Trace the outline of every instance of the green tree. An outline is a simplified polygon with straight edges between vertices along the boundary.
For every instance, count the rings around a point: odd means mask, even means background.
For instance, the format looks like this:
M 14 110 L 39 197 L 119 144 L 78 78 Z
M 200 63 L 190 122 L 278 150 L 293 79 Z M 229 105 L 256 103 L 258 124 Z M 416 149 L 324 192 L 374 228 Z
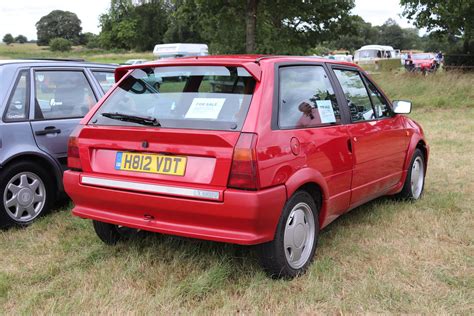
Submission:
M 101 27 L 100 40 L 101 44 L 106 48 L 114 48 L 131 49 L 133 37 L 135 32 L 136 22 L 132 16 L 134 8 L 131 0 L 111 0 L 111 5 L 108 12 L 100 16 L 100 23 Z
M 134 8 L 134 13 L 136 24 L 136 30 L 134 38 L 132 41 L 134 49 L 142 51 L 153 49 L 154 45 L 164 42 L 164 36 L 168 27 L 168 19 L 169 9 L 163 0 L 148 0 Z
M 336 34 L 342 34 L 327 43 L 327 46 L 333 49 L 346 49 L 352 51 L 358 49 L 362 46 L 372 44 L 390 45 L 397 49 L 405 50 L 412 49 L 421 49 L 423 45 L 420 37 L 416 28 L 401 28 L 394 20 L 390 19 L 380 26 L 373 26 L 369 23 L 364 21 L 361 17 L 354 15 L 356 16 L 351 16 L 345 20 L 346 27 L 346 31 L 337 31 Z
M 342 21 L 349 16 L 349 11 L 354 5 L 353 1 L 339 0 L 322 1 L 284 0 L 233 1 L 225 0 L 176 0 L 172 2 L 179 13 L 177 17 L 187 22 L 183 25 L 190 25 L 189 21 L 195 21 L 195 28 L 204 42 L 208 43 L 213 53 L 263 53 L 286 54 L 302 54 L 323 41 L 332 38 L 335 30 L 345 28 Z M 172 32 L 168 31 L 167 35 Z
M 198 24 L 201 36 L 204 42 L 208 43 L 210 51 L 215 54 L 240 53 L 245 52 L 245 16 L 241 13 L 245 12 L 246 5 L 245 1 L 236 1 L 229 3 L 225 0 L 195 0 L 196 4 L 196 10 L 198 14 Z M 184 1 L 183 5 L 189 5 L 192 1 Z
M 349 12 L 354 6 L 354 1 L 335 0 L 321 1 L 300 1 L 278 0 L 274 1 L 268 0 L 261 0 L 259 3 L 259 11 L 257 15 L 257 51 L 265 53 L 294 54 L 305 54 L 308 50 L 325 41 L 331 40 L 340 34 L 345 33 L 349 31 L 349 24 L 346 22 L 349 18 Z
M 8 45 L 9 45 L 15 42 L 15 40 L 12 35 L 13 34 L 7 33 L 3 38 L 3 42 Z
M 89 32 L 85 32 L 87 33 L 81 33 L 80 35 L 80 39 L 79 44 L 82 45 L 87 45 L 87 44 L 89 41 L 94 39 L 94 38 L 98 36 L 96 34 Z
M 445 34 L 441 34 L 436 32 L 432 32 L 425 35 L 421 38 L 421 43 L 423 51 L 432 52 L 436 52 L 441 51 L 445 52 L 455 50 L 453 51 L 462 50 L 462 42 L 455 38 L 449 38 L 449 36 Z
M 401 48 L 403 45 L 403 29 L 397 24 L 395 20 L 389 18 L 383 25 L 375 27 L 378 33 L 377 38 L 377 44 L 394 46 L 392 47 L 396 48 Z
M 349 18 L 349 11 L 354 5 L 353 0 L 310 1 L 306 0 L 248 0 L 244 1 L 212 0 L 111 0 L 111 6 L 108 12 L 100 17 L 102 30 L 100 36 L 101 43 L 107 48 L 118 48 L 143 50 L 152 48 L 154 44 L 165 42 L 206 42 L 213 53 L 260 53 L 303 54 L 323 41 L 334 38 L 335 31 L 346 32 L 348 27 L 344 21 Z
M 196 2 L 195 1 L 175 0 L 170 3 L 168 26 L 163 38 L 164 43 L 202 43 L 204 41 L 201 35 L 200 18 Z
M 15 36 L 15 42 L 18 43 L 22 44 L 27 42 L 28 41 L 26 36 L 20 34 L 20 36 L 19 34 L 16 38 Z
M 112 0 L 110 8 L 108 12 L 100 17 L 101 31 L 100 36 L 100 40 L 103 46 L 107 48 L 115 48 L 143 50 L 147 50 L 152 49 L 155 44 L 164 43 L 164 36 L 168 28 L 168 23 L 171 5 L 166 0 L 144 0 L 140 1 L 122 0 Z
M 320 45 L 317 46 L 311 49 L 307 52 L 309 54 L 307 55 L 311 55 L 324 56 L 330 54 L 331 50 L 330 48 Z
M 403 28 L 403 40 L 402 44 L 399 48 L 403 50 L 416 49 L 423 49 L 422 39 L 419 34 L 419 30 L 416 28 Z
M 466 53 L 474 54 L 474 18 L 474 1 L 464 0 L 401 0 L 400 3 L 404 8 L 403 15 L 409 19 L 414 20 L 416 26 L 420 28 L 425 27 L 430 31 L 435 31 L 441 34 L 447 34 L 451 39 L 458 38 L 462 38 L 463 44 L 463 52 Z
M 347 18 L 344 23 L 345 23 L 346 32 L 340 31 L 334 32 L 339 35 L 338 37 L 329 41 L 327 45 L 333 49 L 345 49 L 350 51 L 354 51 L 358 49 L 363 45 L 376 44 L 378 36 L 378 30 L 371 25 L 371 23 L 365 22 L 362 17 L 355 15 Z
M 54 10 L 47 15 L 42 17 L 36 24 L 37 31 L 38 45 L 48 45 L 49 41 L 54 38 L 63 38 L 68 40 L 75 44 L 79 44 L 80 40 L 80 34 L 82 30 L 81 23 L 76 14 L 68 11 Z
M 53 51 L 58 51 L 63 52 L 72 50 L 71 49 L 71 43 L 69 40 L 62 38 L 54 38 L 49 41 L 50 50 Z

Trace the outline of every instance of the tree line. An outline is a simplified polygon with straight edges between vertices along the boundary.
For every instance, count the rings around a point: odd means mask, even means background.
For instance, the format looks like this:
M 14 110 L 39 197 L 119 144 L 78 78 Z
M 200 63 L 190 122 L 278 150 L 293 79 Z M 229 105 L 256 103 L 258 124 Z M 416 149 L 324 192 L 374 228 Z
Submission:
M 81 22 L 75 13 L 65 11 L 55 10 L 43 17 L 36 23 L 38 39 L 38 45 L 48 45 L 52 39 L 63 38 L 75 45 L 85 45 L 90 48 L 118 49 L 144 51 L 150 51 L 155 44 L 176 42 L 187 43 L 207 43 L 212 54 L 240 53 L 289 54 L 297 55 L 326 52 L 339 49 L 353 51 L 367 44 L 390 45 L 401 50 L 418 49 L 428 51 L 455 51 L 473 54 L 473 21 L 470 17 L 474 12 L 474 1 L 442 0 L 401 0 L 405 16 L 413 21 L 416 27 L 425 27 L 431 32 L 420 38 L 417 28 L 402 28 L 395 21 L 390 19 L 380 26 L 374 26 L 364 20 L 359 16 L 349 14 L 354 5 L 354 0 L 111 0 L 110 8 L 100 16 L 100 34 L 82 33 Z
M 389 19 L 381 26 L 373 26 L 359 16 L 349 14 L 355 3 L 351 0 L 302 1 L 286 0 L 176 0 L 172 1 L 158 0 L 137 1 L 127 0 L 111 0 L 111 8 L 100 17 L 101 32 L 97 39 L 100 46 L 108 49 L 115 48 L 142 50 L 151 50 L 155 44 L 176 42 L 185 43 L 208 43 L 211 53 L 251 53 L 300 55 L 313 53 L 318 54 L 335 50 L 346 50 L 353 51 L 367 44 L 390 45 L 399 49 L 444 50 L 450 46 L 444 38 L 429 36 L 420 37 L 416 28 L 402 28 L 393 20 Z
M 22 44 L 27 42 L 28 40 L 26 36 L 22 35 L 21 34 L 15 37 L 10 33 L 6 33 L 3 38 L 3 42 L 8 45 L 15 43 L 18 43 Z

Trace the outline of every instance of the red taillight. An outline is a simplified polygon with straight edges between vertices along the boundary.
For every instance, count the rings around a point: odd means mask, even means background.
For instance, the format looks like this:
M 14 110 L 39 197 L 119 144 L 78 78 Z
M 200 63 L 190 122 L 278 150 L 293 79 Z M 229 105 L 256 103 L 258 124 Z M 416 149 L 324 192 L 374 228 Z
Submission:
M 234 149 L 233 159 L 228 184 L 228 186 L 236 189 L 257 190 L 259 187 L 258 170 L 256 152 L 257 135 L 250 133 L 241 133 L 241 134 Z
M 67 154 L 68 158 L 67 160 L 68 164 L 68 168 L 72 169 L 73 170 L 82 171 L 82 167 L 80 159 L 78 143 L 78 138 L 79 134 L 83 127 L 83 125 L 78 125 L 71 134 L 68 141 L 68 147 Z

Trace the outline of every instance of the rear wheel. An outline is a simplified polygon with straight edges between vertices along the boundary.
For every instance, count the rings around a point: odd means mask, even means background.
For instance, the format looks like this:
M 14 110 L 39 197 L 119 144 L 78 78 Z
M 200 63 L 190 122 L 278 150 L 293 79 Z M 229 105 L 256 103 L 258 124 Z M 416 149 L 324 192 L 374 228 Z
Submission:
M 4 227 L 8 226 L 17 225 L 23 226 L 29 224 L 41 215 L 49 211 L 55 199 L 54 185 L 50 175 L 41 167 L 29 161 L 19 161 L 13 163 L 0 172 L 0 191 L 2 198 L 2 202 L 0 205 L 0 226 Z
M 316 205 L 313 199 L 309 193 L 305 191 L 297 191 L 287 202 L 284 208 L 276 231 L 274 240 L 260 246 L 260 257 L 262 265 L 268 274 L 275 278 L 292 278 L 305 272 L 312 260 L 316 249 L 319 232 L 319 225 Z
M 138 234 L 140 231 L 136 229 L 126 227 L 107 223 L 102 222 L 93 220 L 93 226 L 96 233 L 100 240 L 109 245 L 114 245 L 118 242 L 122 240 L 127 239 Z
M 423 192 L 424 187 L 425 175 L 425 159 L 423 154 L 421 150 L 417 148 L 414 153 L 411 162 L 405 182 L 402 190 L 397 196 L 397 198 L 408 200 L 416 200 L 420 198 Z

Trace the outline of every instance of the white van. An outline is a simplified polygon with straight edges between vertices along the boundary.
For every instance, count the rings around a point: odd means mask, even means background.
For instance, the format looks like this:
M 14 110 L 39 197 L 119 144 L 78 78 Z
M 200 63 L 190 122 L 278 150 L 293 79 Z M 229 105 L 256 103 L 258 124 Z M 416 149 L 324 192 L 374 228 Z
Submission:
M 205 44 L 198 44 L 176 43 L 171 43 L 169 44 L 161 44 L 155 45 L 153 52 L 154 56 L 158 59 L 177 58 L 181 57 L 196 56 L 204 56 L 208 55 L 208 46 Z
M 400 50 L 395 50 L 392 46 L 380 45 L 367 45 L 362 47 L 354 53 L 354 62 L 357 63 L 362 61 L 371 62 L 375 60 L 381 59 L 400 58 Z

